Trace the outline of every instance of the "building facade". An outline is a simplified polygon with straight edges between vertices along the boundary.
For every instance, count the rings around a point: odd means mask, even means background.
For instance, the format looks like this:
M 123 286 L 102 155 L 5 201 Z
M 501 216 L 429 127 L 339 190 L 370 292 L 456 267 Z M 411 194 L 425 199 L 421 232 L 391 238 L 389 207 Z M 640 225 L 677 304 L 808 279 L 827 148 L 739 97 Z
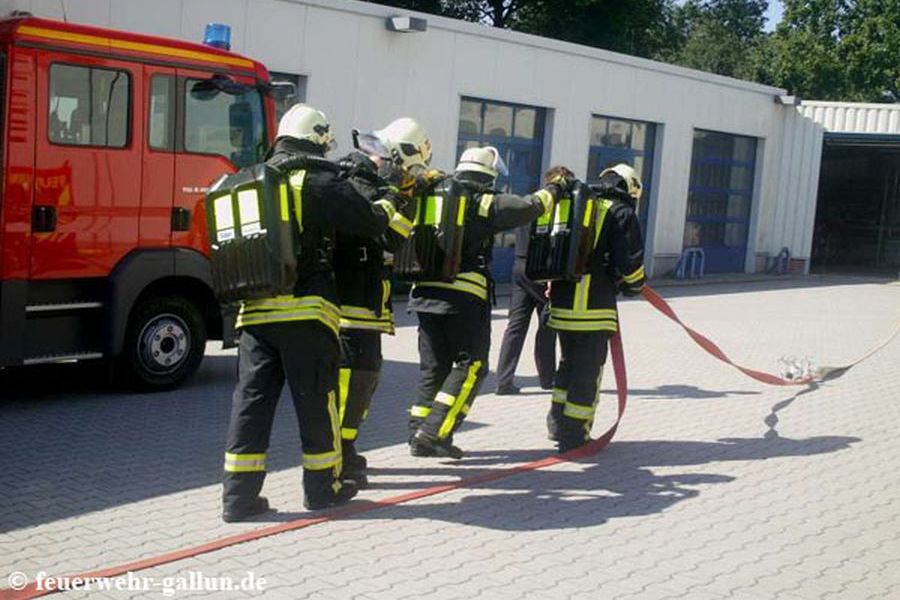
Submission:
M 624 160 L 641 172 L 647 193 L 641 207 L 649 272 L 658 278 L 672 271 L 686 247 L 703 249 L 706 272 L 760 272 L 787 247 L 795 271 L 807 271 L 811 254 L 824 127 L 779 89 L 568 43 L 424 14 L 412 14 L 427 21 L 426 31 L 406 33 L 389 30 L 385 19 L 410 12 L 349 0 L 0 0 L 0 8 L 27 10 L 40 16 L 199 41 L 208 22 L 220 22 L 232 26 L 232 49 L 264 62 L 277 77 L 297 83 L 299 98 L 327 112 L 334 123 L 342 151 L 349 149 L 351 128 L 376 128 L 399 116 L 414 116 L 426 126 L 434 141 L 434 166 L 449 170 L 465 147 L 491 143 L 502 150 L 511 174 L 502 184 L 517 193 L 537 188 L 542 172 L 551 165 L 566 164 L 581 177 L 594 178 L 604 167 Z M 511 235 L 497 241 L 508 246 Z

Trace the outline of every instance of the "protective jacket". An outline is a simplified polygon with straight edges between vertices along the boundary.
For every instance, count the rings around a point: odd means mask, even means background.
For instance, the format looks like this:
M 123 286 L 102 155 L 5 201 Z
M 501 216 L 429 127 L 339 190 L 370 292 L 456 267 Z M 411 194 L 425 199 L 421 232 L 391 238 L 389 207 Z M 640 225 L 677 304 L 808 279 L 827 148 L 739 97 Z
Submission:
M 291 200 L 297 219 L 301 249 L 297 282 L 292 295 L 241 302 L 236 327 L 270 323 L 309 320 L 319 321 L 337 335 L 340 322 L 340 301 L 334 279 L 333 260 L 334 242 L 337 232 L 367 238 L 375 238 L 384 232 L 396 213 L 393 203 L 385 199 L 378 200 L 378 188 L 372 184 L 348 178 L 332 171 L 309 169 L 294 169 L 286 173 Z M 315 155 L 307 145 L 282 138 L 276 144 L 276 151 L 268 162 L 274 166 L 282 165 L 293 156 L 306 154 Z
M 549 326 L 557 330 L 570 331 L 616 331 L 618 322 L 616 300 L 617 290 L 629 296 L 640 294 L 645 281 L 643 261 L 643 242 L 639 223 L 631 199 L 626 195 L 611 191 L 597 200 L 597 221 L 595 245 L 590 271 L 577 282 L 559 281 L 552 283 Z
M 457 175 L 471 199 L 467 206 L 460 270 L 454 282 L 429 281 L 417 282 L 413 287 L 408 307 L 411 311 L 436 314 L 457 314 L 466 303 L 488 303 L 492 290 L 492 282 L 489 266 L 491 262 L 494 234 L 526 224 L 553 208 L 554 195 L 549 189 L 542 189 L 530 195 L 522 196 L 497 192 Z
M 385 261 L 385 253 L 393 252 L 410 234 L 413 225 L 409 213 L 413 205 L 398 196 L 396 192 L 388 191 L 403 207 L 392 214 L 387 229 L 382 235 L 372 238 L 338 232 L 334 254 L 335 278 L 340 306 L 340 328 L 394 334 L 394 325 L 390 300 L 391 288 L 389 260 Z M 341 162 L 351 162 L 356 166 L 350 178 L 362 185 L 370 185 L 377 175 L 375 164 L 356 152 Z

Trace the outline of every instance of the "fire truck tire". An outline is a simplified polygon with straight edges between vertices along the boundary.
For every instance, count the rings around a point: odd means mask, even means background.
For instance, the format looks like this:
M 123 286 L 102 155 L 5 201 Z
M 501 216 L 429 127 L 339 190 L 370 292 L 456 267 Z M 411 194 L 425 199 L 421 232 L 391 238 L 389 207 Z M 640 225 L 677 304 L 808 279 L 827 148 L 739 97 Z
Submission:
M 125 382 L 132 387 L 147 391 L 170 389 L 176 387 L 197 370 L 203 358 L 207 336 L 206 325 L 200 310 L 191 302 L 179 296 L 162 296 L 143 299 L 133 309 L 126 331 L 124 348 L 120 361 Z

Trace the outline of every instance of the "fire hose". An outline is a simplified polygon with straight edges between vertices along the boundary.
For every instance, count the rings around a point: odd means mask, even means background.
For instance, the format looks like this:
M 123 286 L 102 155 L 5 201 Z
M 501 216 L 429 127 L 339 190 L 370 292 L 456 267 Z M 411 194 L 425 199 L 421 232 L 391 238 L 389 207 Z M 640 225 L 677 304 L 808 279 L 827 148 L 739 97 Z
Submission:
M 208 542 L 135 561 L 72 576 L 69 580 L 93 581 L 125 575 L 130 572 L 152 568 L 283 533 L 386 508 L 463 488 L 472 488 L 523 473 L 540 469 L 568 461 L 597 454 L 611 442 L 623 417 L 627 402 L 627 377 L 621 334 L 617 331 L 610 339 L 610 354 L 616 382 L 617 418 L 610 428 L 586 445 L 563 454 L 554 455 L 524 464 L 501 469 L 449 483 L 434 486 L 366 503 L 361 502 L 330 511 L 325 515 L 303 518 L 228 536 Z M 827 381 L 841 376 L 854 366 L 865 360 L 892 341 L 900 332 L 900 323 L 885 340 L 853 362 L 839 367 L 820 367 L 815 373 L 796 378 L 786 378 L 745 367 L 734 362 L 711 340 L 685 324 L 668 303 L 652 289 L 646 286 L 641 295 L 656 309 L 683 328 L 701 348 L 719 360 L 732 366 L 751 378 L 766 384 L 780 386 L 812 384 L 816 380 Z M 33 598 L 54 593 L 59 590 L 38 589 L 34 582 L 20 590 L 0 589 L 0 600 Z

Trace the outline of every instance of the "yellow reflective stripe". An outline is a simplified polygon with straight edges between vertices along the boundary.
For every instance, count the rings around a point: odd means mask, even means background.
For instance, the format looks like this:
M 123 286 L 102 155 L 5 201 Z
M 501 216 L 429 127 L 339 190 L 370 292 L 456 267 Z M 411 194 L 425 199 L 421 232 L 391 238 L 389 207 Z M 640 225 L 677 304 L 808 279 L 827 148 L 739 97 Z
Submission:
M 413 223 L 402 214 L 398 212 L 391 217 L 389 225 L 390 228 L 405 238 L 409 236 L 413 227 Z
M 320 309 L 335 317 L 340 317 L 340 311 L 339 307 L 320 296 L 309 296 L 297 297 L 284 295 L 271 298 L 243 301 L 241 307 L 241 311 L 254 311 L 315 308 Z
M 354 428 L 347 428 L 341 427 L 341 440 L 347 440 L 352 441 L 356 439 L 358 435 L 358 430 Z
M 634 283 L 645 276 L 645 273 L 643 265 L 630 274 L 623 277 L 624 281 L 629 284 Z
M 302 190 L 305 179 L 306 171 L 304 170 L 298 170 L 289 176 L 289 181 L 294 193 L 294 207 L 295 215 L 300 232 L 302 233 L 303 229 L 302 206 Z
M 310 310 L 303 310 L 301 311 L 277 311 L 261 313 L 239 314 L 236 323 L 236 328 L 241 328 L 247 326 L 285 322 L 312 320 L 318 321 L 330 329 L 337 335 L 339 331 L 340 319 L 332 318 L 320 311 Z
M 482 361 L 474 361 L 470 367 L 456 400 L 452 405 L 442 424 L 438 432 L 438 436 L 441 440 L 447 437 L 451 434 L 456 423 L 460 412 L 466 407 L 470 398 L 478 377 L 478 373 L 482 364 Z M 469 411 L 467 407 L 463 415 Z
M 282 221 L 286 222 L 289 221 L 290 217 L 287 188 L 287 184 L 282 181 L 279 185 L 280 216 Z
M 552 403 L 565 403 L 567 398 L 567 389 L 555 388 L 552 391 Z
M 374 319 L 380 319 L 373 310 L 365 307 L 360 307 L 348 305 L 341 305 L 340 309 L 340 313 L 342 317 Z
M 487 289 L 481 287 L 477 285 L 457 280 L 451 283 L 441 282 L 420 282 L 414 285 L 414 287 L 429 287 L 453 290 L 471 294 L 482 300 L 487 300 L 488 296 Z
M 338 416 L 336 392 L 331 390 L 328 394 L 328 412 L 332 431 L 333 445 L 333 450 L 332 454 L 336 457 L 333 467 L 334 480 L 332 484 L 332 488 L 335 494 L 340 490 L 341 486 L 340 476 L 343 468 L 341 439 L 340 434 L 341 421 Z
M 552 315 L 548 322 L 548 326 L 556 330 L 571 331 L 609 331 L 613 332 L 617 331 L 617 323 L 614 321 L 570 321 L 555 319 Z
M 346 329 L 370 331 L 392 335 L 396 332 L 392 321 L 380 321 L 376 322 L 355 320 L 342 318 L 339 324 L 339 329 Z
M 594 415 L 595 409 L 593 405 L 588 407 L 572 403 L 567 401 L 564 407 L 563 414 L 568 417 L 581 420 L 592 420 Z
M 230 472 L 258 472 L 265 471 L 265 461 L 266 453 L 242 454 L 226 453 L 224 463 L 224 470 Z
M 458 227 L 464 225 L 465 217 L 467 200 L 467 196 L 460 196 L 458 206 L 457 223 Z
M 573 310 L 576 311 L 582 312 L 587 310 L 590 285 L 591 283 L 591 275 L 586 273 L 576 285 L 574 294 L 573 305 Z
M 434 401 L 441 404 L 452 407 L 456 400 L 456 398 L 444 392 L 438 392 Z
M 551 315 L 561 318 L 584 320 L 609 319 L 617 320 L 617 311 L 614 309 L 589 309 L 584 311 L 558 308 L 551 307 Z
M 483 287 L 487 289 L 488 282 L 486 277 L 480 273 L 474 272 L 464 272 L 457 275 L 456 279 L 459 280 L 470 282 Z
M 612 201 L 604 199 L 600 201 L 597 216 L 597 221 L 594 236 L 593 247 L 596 248 L 606 216 L 610 207 L 612 206 Z
M 393 320 L 393 316 L 392 312 L 388 309 L 388 304 L 390 300 L 391 290 L 391 283 L 389 279 L 384 279 L 382 282 L 382 315 L 388 314 L 391 320 Z
M 418 405 L 413 405 L 410 409 L 410 416 L 416 418 L 426 418 L 430 415 L 431 411 L 431 407 L 427 407 Z
M 553 198 L 552 193 L 545 189 L 541 189 L 533 194 L 541 201 L 544 211 L 542 216 L 545 217 L 550 215 L 553 209 Z
M 335 467 L 341 462 L 341 456 L 339 452 L 330 452 L 315 454 L 303 454 L 303 468 L 310 470 L 323 470 Z
M 478 212 L 478 216 L 487 218 L 489 215 L 490 209 L 493 202 L 495 198 L 494 194 L 483 194 L 480 199 L 479 203 Z
M 591 219 L 593 215 L 594 201 L 589 199 L 587 205 L 582 223 L 585 228 L 589 227 Z
M 390 201 L 382 199 L 373 203 L 377 206 L 379 206 L 383 209 L 389 220 L 392 220 L 396 213 L 396 209 Z
M 339 368 L 338 391 L 339 409 L 338 413 L 340 422 L 343 423 L 346 412 L 346 408 L 352 374 L 352 370 L 349 368 Z

